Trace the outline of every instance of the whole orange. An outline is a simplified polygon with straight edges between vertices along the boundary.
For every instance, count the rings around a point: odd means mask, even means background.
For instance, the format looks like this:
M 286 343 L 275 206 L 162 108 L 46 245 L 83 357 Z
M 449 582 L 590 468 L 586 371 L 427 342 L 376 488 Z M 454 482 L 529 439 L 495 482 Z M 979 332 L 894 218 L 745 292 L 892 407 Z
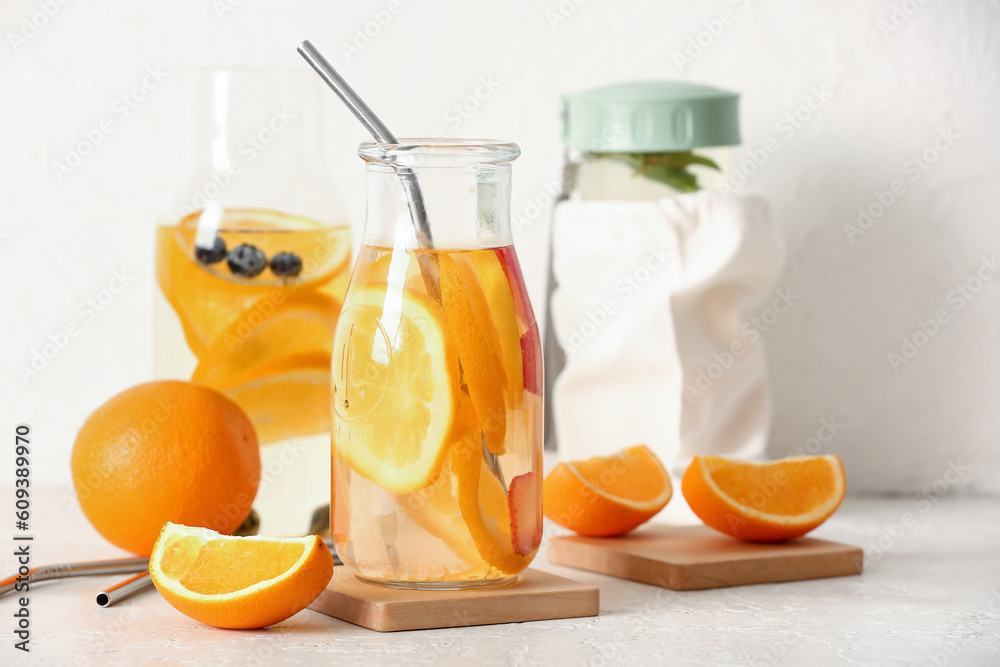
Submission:
M 260 480 L 261 468 L 257 436 L 250 420 L 234 401 L 209 388 L 183 381 L 158 381 L 135 386 L 116 395 L 90 415 L 78 433 L 71 459 L 73 482 L 84 514 L 102 536 L 117 546 L 140 555 L 149 555 L 161 529 L 167 521 L 205 527 L 227 534 L 234 532 L 248 516 Z

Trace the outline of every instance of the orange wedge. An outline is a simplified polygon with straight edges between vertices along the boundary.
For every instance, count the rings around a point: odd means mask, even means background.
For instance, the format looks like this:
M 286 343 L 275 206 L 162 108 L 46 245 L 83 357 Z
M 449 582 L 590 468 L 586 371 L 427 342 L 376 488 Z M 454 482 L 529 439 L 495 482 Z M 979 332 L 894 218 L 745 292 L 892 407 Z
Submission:
M 313 351 L 330 352 L 340 307 L 336 299 L 320 292 L 306 292 L 287 296 L 275 304 L 269 296 L 261 299 L 229 324 L 226 328 L 201 356 L 191 380 L 201 384 L 225 383 L 227 378 L 277 358 Z
M 805 534 L 818 526 L 835 512 L 845 496 L 846 484 L 842 463 L 836 455 L 820 456 L 795 456 L 767 463 L 763 463 L 712 456 L 696 456 L 685 472 L 682 481 L 682 491 L 691 509 L 703 522 L 721 532 L 748 541 L 771 542 L 788 540 Z
M 328 431 L 331 423 L 330 412 L 330 353 L 323 351 L 312 351 L 279 357 L 250 368 L 243 372 L 202 383 L 225 394 L 244 410 L 253 423 L 261 445 Z
M 300 538 L 230 537 L 204 528 L 190 527 L 167 522 L 164 526 L 154 546 L 149 565 L 152 580 L 164 599 L 173 607 L 190 618 L 219 628 L 242 629 L 262 628 L 283 621 L 304 609 L 318 597 L 331 579 L 333 568 L 332 554 L 316 535 Z
M 627 533 L 656 515 L 669 501 L 672 495 L 672 486 L 667 472 L 655 454 L 646 445 L 636 445 L 608 457 L 594 457 L 585 461 L 564 462 L 557 465 L 545 479 L 543 501 L 545 516 L 553 521 L 582 535 L 593 536 L 613 536 Z
M 461 383 L 467 387 L 490 452 L 502 453 L 506 431 L 506 412 L 503 391 L 506 382 L 503 367 L 498 357 L 500 345 L 491 319 L 489 306 L 474 273 L 470 267 L 445 254 L 438 254 L 442 299 L 451 335 L 461 361 Z
M 406 494 L 428 486 L 437 479 L 453 438 L 459 375 L 457 355 L 450 339 L 442 307 L 424 295 L 410 290 L 388 292 L 384 283 L 353 287 L 342 311 L 333 348 L 333 429 L 336 452 L 352 470 L 392 493 Z

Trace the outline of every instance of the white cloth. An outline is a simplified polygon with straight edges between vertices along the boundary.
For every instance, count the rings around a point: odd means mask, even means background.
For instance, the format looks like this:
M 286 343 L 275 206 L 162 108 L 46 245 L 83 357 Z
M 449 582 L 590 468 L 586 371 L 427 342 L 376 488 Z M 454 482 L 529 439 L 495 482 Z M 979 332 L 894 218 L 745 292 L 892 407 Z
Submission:
M 695 454 L 729 455 L 752 458 L 764 454 L 771 416 L 766 364 L 759 329 L 748 318 L 772 290 L 785 260 L 782 234 L 770 221 L 765 201 L 755 196 L 699 192 L 653 202 L 564 201 L 557 206 L 553 221 L 553 267 L 556 285 L 551 302 L 554 332 L 566 355 L 566 365 L 555 383 L 552 399 L 560 459 L 574 459 L 605 455 L 632 444 L 646 443 L 669 465 L 678 465 Z

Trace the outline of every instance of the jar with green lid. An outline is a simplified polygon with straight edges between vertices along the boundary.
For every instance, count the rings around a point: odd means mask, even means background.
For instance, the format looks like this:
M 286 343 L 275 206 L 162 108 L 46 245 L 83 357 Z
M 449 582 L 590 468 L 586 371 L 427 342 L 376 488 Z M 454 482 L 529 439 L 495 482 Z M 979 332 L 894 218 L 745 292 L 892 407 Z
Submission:
M 577 459 L 606 454 L 637 443 L 646 443 L 670 466 L 698 453 L 755 457 L 763 452 L 770 420 L 770 402 L 761 336 L 744 336 L 741 322 L 772 289 L 783 264 L 783 241 L 768 217 L 765 201 L 730 188 L 732 153 L 740 141 L 737 93 L 691 82 L 649 81 L 616 84 L 563 96 L 564 186 L 553 214 L 544 352 L 546 392 L 546 447 L 559 449 L 560 459 Z M 697 387 L 705 374 L 711 386 Z
M 611 85 L 563 97 L 563 137 L 565 146 L 569 196 L 589 200 L 653 200 L 699 190 L 717 188 L 728 184 L 732 161 L 732 147 L 739 144 L 738 94 L 718 88 L 686 82 L 664 81 L 648 81 Z

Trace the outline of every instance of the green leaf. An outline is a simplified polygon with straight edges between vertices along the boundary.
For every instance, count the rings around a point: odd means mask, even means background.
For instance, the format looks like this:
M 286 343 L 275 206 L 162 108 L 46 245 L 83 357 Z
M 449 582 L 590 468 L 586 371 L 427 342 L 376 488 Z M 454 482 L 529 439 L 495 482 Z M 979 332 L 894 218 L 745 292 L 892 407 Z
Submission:
M 695 154 L 691 151 L 678 151 L 674 152 L 650 153 L 588 153 L 589 158 L 614 160 L 629 165 L 638 175 L 666 185 L 680 192 L 692 192 L 700 189 L 696 175 L 689 170 L 690 165 L 698 165 L 717 170 L 721 168 L 710 158 Z
M 681 167 L 654 166 L 646 169 L 641 172 L 642 176 L 652 180 L 661 182 L 680 192 L 693 192 L 699 190 L 699 186 L 696 175 Z

